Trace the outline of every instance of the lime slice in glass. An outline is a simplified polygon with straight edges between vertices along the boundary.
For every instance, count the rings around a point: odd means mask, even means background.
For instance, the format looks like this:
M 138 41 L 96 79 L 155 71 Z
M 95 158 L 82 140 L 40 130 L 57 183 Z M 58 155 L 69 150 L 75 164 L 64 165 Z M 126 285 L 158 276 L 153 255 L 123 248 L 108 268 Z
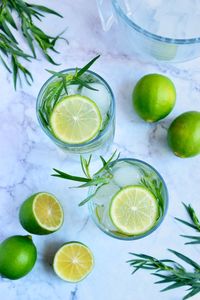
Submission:
M 55 136 L 60 140 L 67 143 L 72 144 L 81 144 L 91 140 L 98 134 L 101 128 L 102 120 L 101 114 L 95 102 L 88 98 L 80 95 L 75 95 L 71 96 L 65 96 L 59 103 L 55 105 L 50 118 L 50 122 L 52 130 Z
M 24 202 L 21 206 L 19 216 L 20 222 L 24 229 L 31 233 L 41 235 L 45 234 L 49 234 L 58 230 L 61 226 L 63 222 L 64 217 L 62 208 L 60 204 L 56 198 L 51 194 L 45 192 L 41 192 L 33 195 L 26 200 Z
M 62 279 L 69 282 L 78 282 L 83 279 L 92 271 L 94 263 L 93 255 L 90 250 L 87 246 L 81 243 L 77 242 L 71 242 L 63 245 L 57 252 L 54 258 L 53 265 L 54 270 L 57 275 Z
M 140 235 L 145 233 L 151 229 L 155 225 L 159 215 L 158 203 L 153 194 L 147 189 L 141 186 L 127 186 L 119 191 L 112 199 L 110 207 L 110 216 L 113 223 L 121 233 L 128 235 Z

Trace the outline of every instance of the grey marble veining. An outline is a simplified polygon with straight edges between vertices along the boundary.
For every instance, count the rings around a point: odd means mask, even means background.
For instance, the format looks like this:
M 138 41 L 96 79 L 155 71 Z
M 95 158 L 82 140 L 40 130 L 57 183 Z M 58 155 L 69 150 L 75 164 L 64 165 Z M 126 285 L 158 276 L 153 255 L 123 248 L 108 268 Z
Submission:
M 143 61 L 140 57 L 134 54 L 126 55 L 122 45 L 113 47 L 119 39 L 116 25 L 108 34 L 102 31 L 97 12 L 95 1 L 88 1 L 86 6 L 84 1 L 78 0 L 74 1 L 62 0 L 53 1 L 41 0 L 41 4 L 48 5 L 57 10 L 65 16 L 62 20 L 52 16 L 45 20 L 43 26 L 50 34 L 56 34 L 66 28 L 65 37 L 69 40 L 69 45 L 60 40 L 57 47 L 61 54 L 55 56 L 56 61 L 61 62 L 61 66 L 55 67 L 46 62 L 39 52 L 37 60 L 30 65 L 35 81 L 31 87 L 25 86 L 14 92 L 11 77 L 0 65 L 0 141 L 0 241 L 11 235 L 26 233 L 19 224 L 18 215 L 20 205 L 30 194 L 40 191 L 48 191 L 54 193 L 62 203 L 65 213 L 65 222 L 60 231 L 48 236 L 32 236 L 38 250 L 38 260 L 32 272 L 21 280 L 13 281 L 0 278 L 0 298 L 4 300 L 124 300 L 144 300 L 148 299 L 161 300 L 180 300 L 184 294 L 184 289 L 176 291 L 160 294 L 158 286 L 152 284 L 156 280 L 146 272 L 140 272 L 132 277 L 130 267 L 124 262 L 129 258 L 128 251 L 145 252 L 158 257 L 173 257 L 165 249 L 170 248 L 181 251 L 199 261 L 200 247 L 184 246 L 184 239 L 178 235 L 183 234 L 191 234 L 190 230 L 175 221 L 173 216 L 187 217 L 181 202 L 191 203 L 200 213 L 200 167 L 200 157 L 182 160 L 174 156 L 169 149 L 166 142 L 166 131 L 173 118 L 184 111 L 191 110 L 200 110 L 200 59 L 187 63 L 172 65 L 160 64 Z M 76 66 L 82 66 L 98 53 L 103 54 L 92 68 L 109 82 L 116 96 L 117 110 L 116 137 L 111 150 L 116 148 L 121 152 L 121 156 L 132 157 L 142 159 L 153 165 L 163 175 L 169 190 L 169 199 L 170 203 L 167 217 L 161 227 L 151 235 L 144 239 L 131 242 L 126 242 L 113 239 L 107 236 L 96 228 L 89 216 L 87 207 L 79 208 L 78 203 L 88 191 L 69 189 L 70 183 L 51 177 L 53 167 L 67 170 L 72 173 L 79 173 L 79 164 L 66 159 L 43 133 L 38 124 L 35 111 L 36 98 L 41 85 L 49 76 L 45 69 L 58 70 Z M 169 76 L 175 83 L 177 90 L 177 104 L 172 113 L 164 120 L 156 124 L 148 124 L 139 119 L 133 110 L 131 100 L 132 89 L 137 80 L 145 74 L 151 72 L 158 72 Z M 51 267 L 53 254 L 63 243 L 71 240 L 78 240 L 87 244 L 93 252 L 95 257 L 95 268 L 91 275 L 84 281 L 76 285 L 66 283 L 55 276 Z

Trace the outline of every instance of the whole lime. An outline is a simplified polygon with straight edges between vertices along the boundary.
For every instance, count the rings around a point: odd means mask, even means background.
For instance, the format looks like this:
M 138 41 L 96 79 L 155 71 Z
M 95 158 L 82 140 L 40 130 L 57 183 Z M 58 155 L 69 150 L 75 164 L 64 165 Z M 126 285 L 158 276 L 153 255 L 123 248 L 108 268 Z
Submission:
M 176 100 L 176 92 L 175 87 L 172 81 L 167 77 L 163 75 L 157 74 L 148 74 L 141 78 L 137 83 L 133 91 L 132 97 L 135 110 L 139 116 L 143 119 L 148 122 L 155 122 L 160 120 L 166 117 L 172 110 L 175 104 Z
M 168 143 L 173 152 L 178 156 L 181 157 L 185 158 L 194 156 L 199 154 L 200 152 L 200 112 L 192 111 L 190 111 L 182 114 L 175 119 L 170 126 L 168 130 Z
M 37 255 L 37 251 L 35 246 L 32 240 L 31 236 L 23 236 L 15 235 L 17 236 L 12 236 L 3 241 L 0 245 L 0 274 L 4 277 L 11 279 L 18 279 L 24 276 L 31 271 L 36 261 Z

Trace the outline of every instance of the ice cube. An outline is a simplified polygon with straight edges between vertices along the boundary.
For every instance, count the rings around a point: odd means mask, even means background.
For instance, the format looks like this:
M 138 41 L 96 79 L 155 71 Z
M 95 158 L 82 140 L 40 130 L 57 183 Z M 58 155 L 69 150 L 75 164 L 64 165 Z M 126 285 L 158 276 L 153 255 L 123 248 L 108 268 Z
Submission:
M 119 189 L 119 188 L 115 183 L 111 182 L 110 183 L 103 185 L 97 192 L 95 196 L 95 203 L 100 204 L 104 204 L 109 203 L 113 196 Z
M 121 163 L 123 164 L 117 165 L 119 166 L 115 169 L 113 169 L 113 179 L 114 183 L 120 187 L 122 187 L 130 185 L 136 185 L 140 183 L 141 174 L 140 173 L 137 167 L 138 166 L 134 166 L 125 162 Z
M 68 95 L 73 95 L 81 93 L 78 91 L 79 85 L 69 85 L 67 88 Z
M 99 83 L 91 83 L 90 86 L 98 90 L 99 91 L 96 91 L 89 89 L 85 87 L 81 90 L 81 95 L 85 96 L 89 98 L 94 101 L 97 105 L 101 113 L 104 122 L 106 120 L 107 114 L 109 110 L 111 101 L 109 93 L 105 86 Z
M 117 229 L 113 223 L 110 217 L 109 210 L 110 206 L 108 207 L 104 210 L 104 213 L 102 219 L 102 223 L 104 227 L 108 230 L 113 231 L 117 231 Z

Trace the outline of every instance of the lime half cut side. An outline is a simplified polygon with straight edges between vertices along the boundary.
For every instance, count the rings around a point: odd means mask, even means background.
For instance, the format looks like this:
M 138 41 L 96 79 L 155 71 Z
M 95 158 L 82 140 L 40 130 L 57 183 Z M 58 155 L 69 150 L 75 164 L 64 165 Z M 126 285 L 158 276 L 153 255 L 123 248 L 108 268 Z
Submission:
M 151 229 L 156 224 L 159 214 L 159 210 L 157 201 L 153 194 L 147 189 L 141 186 L 127 186 L 119 191 L 117 194 L 115 194 L 111 202 L 110 209 L 110 216 L 113 223 L 121 233 L 128 235 L 140 235 L 145 233 Z
M 54 258 L 53 265 L 55 273 L 62 279 L 69 282 L 78 282 L 82 280 L 92 271 L 94 263 L 94 260 L 93 255 L 90 249 L 85 245 L 79 242 L 70 242 L 65 244 L 57 251 L 57 252 Z
M 50 118 L 50 124 L 53 132 L 56 137 L 60 140 L 69 144 L 81 144 L 89 141 L 96 137 L 100 130 L 101 130 L 102 120 L 101 114 L 98 107 L 95 102 L 88 98 L 80 95 L 64 96 L 59 103 L 55 105 Z
M 31 233 L 40 235 L 52 233 L 58 230 L 62 226 L 64 217 L 63 210 L 59 202 L 54 195 L 44 192 L 39 193 L 35 194 L 30 197 L 26 200 L 25 200 L 20 209 L 19 218 L 20 218 L 20 222 L 24 229 Z

